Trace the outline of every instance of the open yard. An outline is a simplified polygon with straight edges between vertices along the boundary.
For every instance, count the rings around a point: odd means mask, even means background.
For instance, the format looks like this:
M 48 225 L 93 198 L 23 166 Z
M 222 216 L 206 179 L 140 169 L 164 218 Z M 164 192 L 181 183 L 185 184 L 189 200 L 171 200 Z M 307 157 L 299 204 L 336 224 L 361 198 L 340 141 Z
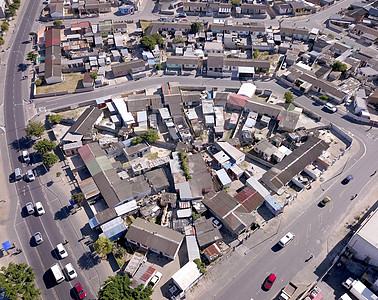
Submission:
M 63 79 L 62 83 L 58 83 L 49 85 L 45 84 L 36 88 L 36 93 L 39 94 L 52 93 L 56 92 L 67 91 L 70 93 L 74 92 L 77 88 L 82 88 L 82 79 L 84 78 L 84 74 L 78 73 L 71 73 L 62 75 Z

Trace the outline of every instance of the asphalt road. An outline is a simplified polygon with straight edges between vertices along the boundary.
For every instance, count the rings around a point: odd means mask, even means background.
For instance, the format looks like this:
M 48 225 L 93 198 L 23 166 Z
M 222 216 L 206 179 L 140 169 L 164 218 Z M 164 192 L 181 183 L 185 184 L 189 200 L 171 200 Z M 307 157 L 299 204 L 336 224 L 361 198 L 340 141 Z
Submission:
M 37 177 L 35 181 L 28 183 L 22 180 L 14 184 L 17 195 L 13 195 L 11 203 L 11 213 L 15 213 L 13 233 L 17 235 L 28 262 L 35 270 L 37 284 L 42 290 L 42 298 L 57 299 L 67 299 L 73 296 L 71 289 L 74 283 L 79 281 L 86 287 L 87 281 L 73 259 L 72 254 L 62 262 L 57 260 L 54 250 L 57 244 L 63 241 L 62 229 L 58 227 L 52 207 L 47 196 L 42 187 L 41 178 Z M 14 168 L 19 167 L 25 172 L 28 168 L 36 170 L 37 164 L 27 167 L 20 159 L 20 150 L 28 148 L 32 145 L 21 138 L 24 137 L 25 120 L 23 98 L 28 96 L 23 93 L 26 81 L 22 81 L 23 72 L 26 68 L 24 63 L 29 43 L 22 43 L 29 40 L 29 34 L 32 30 L 35 18 L 41 9 L 41 1 L 28 1 L 24 16 L 18 23 L 10 51 L 10 55 L 7 64 L 4 94 L 4 110 L 6 130 L 6 138 L 9 149 L 10 170 L 4 170 L 13 173 Z M 67 262 L 72 262 L 78 273 L 78 277 L 75 281 L 63 283 L 54 287 L 51 272 L 46 272 L 56 261 L 63 267 Z M 39 217 L 27 216 L 23 206 L 30 201 L 34 203 L 40 201 L 45 205 L 46 214 Z M 38 231 L 42 233 L 44 241 L 41 245 L 35 245 L 32 235 Z M 91 289 L 87 289 L 88 298 L 94 298 Z M 7 151 L 2 151 L 4 159 Z M 1 144 L 2 149 L 7 145 Z

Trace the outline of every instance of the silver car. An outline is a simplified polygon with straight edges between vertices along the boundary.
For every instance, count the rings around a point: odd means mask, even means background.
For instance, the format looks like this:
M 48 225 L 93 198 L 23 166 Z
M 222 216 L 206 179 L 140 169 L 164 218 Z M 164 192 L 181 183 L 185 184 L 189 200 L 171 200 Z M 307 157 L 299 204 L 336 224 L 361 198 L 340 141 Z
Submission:
M 27 202 L 25 206 L 27 211 L 29 214 L 29 215 L 34 214 L 35 210 L 34 211 L 34 206 L 32 202 Z
M 37 245 L 41 244 L 43 241 L 43 240 L 42 236 L 40 232 L 36 232 L 34 235 L 34 238 Z

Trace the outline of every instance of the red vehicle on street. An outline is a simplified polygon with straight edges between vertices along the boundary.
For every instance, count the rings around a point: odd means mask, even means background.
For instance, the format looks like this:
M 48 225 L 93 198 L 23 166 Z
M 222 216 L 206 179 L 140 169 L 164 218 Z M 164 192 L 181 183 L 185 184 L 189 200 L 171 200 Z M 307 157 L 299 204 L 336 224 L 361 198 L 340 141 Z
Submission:
M 276 275 L 272 273 L 266 278 L 266 279 L 264 283 L 264 287 L 266 290 L 270 290 L 273 285 L 275 280 L 276 280 Z
M 86 296 L 86 294 L 84 290 L 81 285 L 81 283 L 78 283 L 74 285 L 74 290 L 79 299 L 84 299 Z

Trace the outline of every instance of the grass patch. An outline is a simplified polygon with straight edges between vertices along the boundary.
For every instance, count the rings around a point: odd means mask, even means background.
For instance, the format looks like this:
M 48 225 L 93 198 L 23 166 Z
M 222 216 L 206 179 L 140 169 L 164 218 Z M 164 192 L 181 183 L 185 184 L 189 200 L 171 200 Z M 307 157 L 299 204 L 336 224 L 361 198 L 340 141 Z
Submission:
M 156 153 L 150 153 L 144 156 L 150 160 L 156 159 L 160 157 L 159 156 L 158 152 L 154 152 Z
M 145 32 L 145 30 L 149 27 L 151 22 L 144 21 L 140 21 L 140 25 L 143 31 L 144 34 Z
M 45 84 L 37 87 L 36 88 L 36 93 L 39 94 L 51 93 L 64 91 L 68 91 L 69 93 L 73 93 L 76 89 L 81 87 L 80 84 L 84 78 L 84 74 L 78 73 L 71 73 L 67 74 L 63 74 L 63 82 L 50 85 Z

